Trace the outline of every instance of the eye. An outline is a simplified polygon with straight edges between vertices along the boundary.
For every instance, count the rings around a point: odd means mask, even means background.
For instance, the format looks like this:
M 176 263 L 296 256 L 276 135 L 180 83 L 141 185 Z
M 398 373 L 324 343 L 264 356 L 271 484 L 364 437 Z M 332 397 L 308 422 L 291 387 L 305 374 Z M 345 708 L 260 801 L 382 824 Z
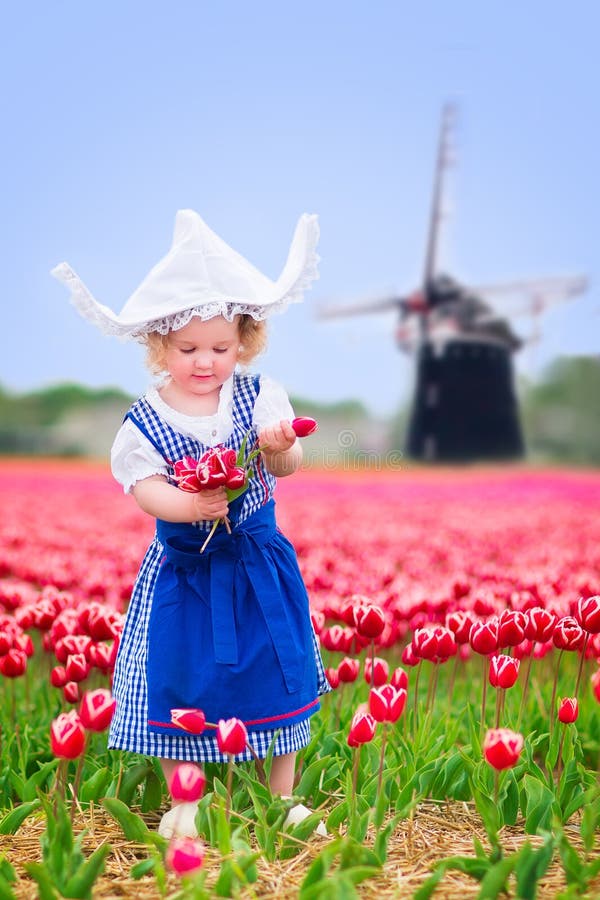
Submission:
M 214 352 L 218 354 L 221 354 L 226 353 L 228 348 L 224 348 L 220 347 L 222 348 L 214 348 Z
M 184 354 L 189 354 L 193 353 L 195 348 L 180 348 L 180 352 Z

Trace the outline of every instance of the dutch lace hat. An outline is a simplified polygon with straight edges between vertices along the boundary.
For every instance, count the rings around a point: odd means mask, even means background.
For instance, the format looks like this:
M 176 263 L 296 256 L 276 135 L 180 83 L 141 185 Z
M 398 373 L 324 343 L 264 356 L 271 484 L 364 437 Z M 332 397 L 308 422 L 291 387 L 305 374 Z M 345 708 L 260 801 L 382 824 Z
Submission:
M 212 231 L 195 211 L 186 209 L 177 211 L 171 249 L 151 270 L 127 301 L 119 314 L 97 301 L 79 277 L 67 263 L 61 263 L 52 270 L 53 275 L 70 289 L 72 302 L 83 317 L 92 322 L 105 334 L 139 339 L 149 332 L 157 331 L 162 334 L 184 327 L 194 315 L 204 320 L 220 315 L 231 321 L 236 314 L 248 314 L 258 321 L 273 313 L 284 310 L 289 304 L 302 301 L 304 292 L 318 276 L 316 247 L 319 235 L 318 216 L 303 214 L 297 223 L 285 265 L 276 282 L 268 278 Z

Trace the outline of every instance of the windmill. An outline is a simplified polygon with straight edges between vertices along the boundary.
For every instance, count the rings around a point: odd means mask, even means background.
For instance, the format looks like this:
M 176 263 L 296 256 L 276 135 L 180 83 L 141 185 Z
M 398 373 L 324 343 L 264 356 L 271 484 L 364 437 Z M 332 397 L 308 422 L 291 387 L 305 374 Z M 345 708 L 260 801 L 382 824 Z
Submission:
M 434 176 L 434 181 L 422 285 L 405 296 L 388 296 L 362 303 L 324 307 L 319 318 L 343 317 L 396 310 L 400 316 L 395 337 L 399 348 L 416 358 L 416 378 L 407 438 L 406 454 L 415 459 L 444 462 L 519 458 L 524 450 L 515 390 L 512 356 L 525 342 L 513 331 L 507 317 L 529 313 L 536 322 L 547 308 L 582 293 L 588 283 L 585 277 L 547 277 L 485 285 L 465 285 L 439 271 L 438 255 L 445 182 L 448 169 L 452 163 L 450 142 L 456 119 L 455 106 L 447 104 L 443 109 Z M 498 296 L 504 297 L 505 309 L 500 314 L 489 301 Z

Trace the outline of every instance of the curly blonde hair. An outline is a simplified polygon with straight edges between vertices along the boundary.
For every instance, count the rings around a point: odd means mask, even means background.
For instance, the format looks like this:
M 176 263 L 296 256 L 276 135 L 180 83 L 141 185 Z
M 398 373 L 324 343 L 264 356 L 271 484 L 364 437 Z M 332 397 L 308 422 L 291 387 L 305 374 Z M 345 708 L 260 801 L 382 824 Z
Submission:
M 234 317 L 238 324 L 238 330 L 240 341 L 240 346 L 238 354 L 238 359 L 241 364 L 247 365 L 266 348 L 267 338 L 267 329 L 265 320 L 257 321 L 249 315 L 244 315 Z M 146 365 L 153 374 L 158 375 L 166 373 L 166 354 L 169 343 L 170 333 L 163 335 L 158 332 L 150 332 L 143 336 L 143 342 L 146 346 Z

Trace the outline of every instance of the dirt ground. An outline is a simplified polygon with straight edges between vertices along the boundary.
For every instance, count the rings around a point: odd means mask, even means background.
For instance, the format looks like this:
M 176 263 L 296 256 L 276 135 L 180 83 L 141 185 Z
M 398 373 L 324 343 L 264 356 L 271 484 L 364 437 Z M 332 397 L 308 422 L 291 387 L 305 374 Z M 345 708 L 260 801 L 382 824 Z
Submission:
M 381 873 L 358 886 L 359 896 L 367 898 L 390 898 L 409 900 L 427 877 L 436 861 L 451 855 L 473 856 L 473 838 L 475 834 L 485 843 L 477 813 L 466 803 L 453 803 L 442 806 L 425 802 L 419 806 L 412 820 L 403 821 L 390 839 L 387 863 Z M 83 815 L 78 815 L 75 822 L 75 834 L 85 829 L 84 849 L 91 851 L 102 842 L 109 842 L 112 847 L 103 876 L 95 884 L 93 895 L 98 900 L 116 900 L 122 898 L 153 900 L 161 896 L 152 876 L 135 881 L 129 876 L 130 867 L 146 855 L 145 849 L 125 840 L 117 824 L 101 808 L 93 807 Z M 259 897 L 263 900 L 279 900 L 297 897 L 305 873 L 326 839 L 314 837 L 294 859 L 276 863 L 258 862 L 259 878 L 252 888 L 239 896 L 244 898 Z M 23 863 L 40 859 L 40 835 L 44 828 L 44 821 L 27 819 L 17 835 L 0 836 L 0 853 L 4 853 L 17 871 L 18 881 L 14 889 L 18 900 L 35 900 L 38 896 L 36 884 L 29 879 L 23 868 Z M 479 884 L 458 872 L 448 872 L 433 894 L 437 900 L 461 900 L 477 896 Z M 538 886 L 538 900 L 554 899 L 565 886 L 564 873 L 556 860 Z M 516 851 L 526 838 L 520 828 L 504 828 L 501 837 L 506 853 Z M 209 886 L 216 878 L 219 866 L 218 854 L 208 850 L 205 862 Z M 585 897 L 600 898 L 600 877 Z M 577 847 L 579 830 L 574 826 L 569 828 L 569 838 Z M 170 874 L 168 895 L 177 892 L 177 878 Z M 146 817 L 149 827 L 157 826 L 158 818 Z M 535 844 L 539 839 L 526 837 Z

